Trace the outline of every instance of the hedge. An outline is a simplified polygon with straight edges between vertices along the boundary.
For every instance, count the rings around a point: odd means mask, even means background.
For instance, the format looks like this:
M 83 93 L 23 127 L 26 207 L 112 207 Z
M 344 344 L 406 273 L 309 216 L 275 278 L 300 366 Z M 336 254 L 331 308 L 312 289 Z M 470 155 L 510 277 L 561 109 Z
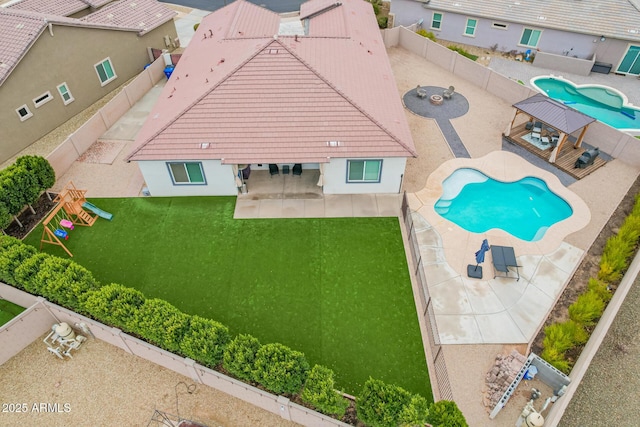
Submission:
M 181 342 L 189 325 L 189 316 L 178 309 L 168 302 L 164 300 L 155 298 L 145 300 L 145 301 L 135 314 L 134 323 L 134 332 L 160 347 L 175 353 L 179 352 Z
M 271 391 L 280 394 L 297 394 L 301 389 L 306 380 L 309 369 L 309 365 L 303 353 L 293 350 L 286 346 L 279 343 L 270 343 L 260 347 L 256 354 L 255 358 L 253 374 L 253 379 Z
M 6 237 L 2 240 L 4 247 L 0 254 L 0 281 L 17 286 L 17 282 L 14 276 L 15 270 L 27 259 L 35 255 L 37 251 L 34 247 L 22 244 L 20 240 L 4 236 Z
M 441 400 L 430 405 L 426 421 L 434 427 L 469 427 L 464 416 L 457 406 L 454 401 Z
M 411 403 L 412 394 L 397 385 L 383 383 L 383 381 L 374 379 L 370 377 L 365 383 L 362 391 L 358 397 L 357 402 L 357 408 L 358 418 L 371 427 L 381 427 L 396 426 L 401 423 L 401 415 L 406 407 Z
M 224 350 L 230 340 L 230 336 L 228 328 L 220 323 L 213 320 L 201 317 L 197 315 L 191 315 L 189 321 L 189 327 L 185 332 L 182 340 L 180 343 L 180 351 L 186 356 L 192 359 L 197 360 L 209 367 L 213 368 L 220 364 L 223 356 Z
M 233 340 L 229 344 L 226 348 L 223 355 L 223 365 L 224 369 L 239 379 L 246 381 L 252 381 L 256 355 L 261 346 L 259 339 L 247 334 L 240 334 Z
M 348 403 L 335 389 L 334 371 L 322 365 L 315 365 L 311 370 L 307 378 L 301 397 L 304 402 L 310 404 L 323 413 L 335 415 L 341 418 L 345 413 Z
M 93 317 L 113 326 L 129 332 L 135 330 L 135 321 L 137 313 L 145 301 L 145 297 L 143 293 L 135 289 L 118 284 L 113 283 L 104 286 L 88 295 L 85 304 L 86 311 Z

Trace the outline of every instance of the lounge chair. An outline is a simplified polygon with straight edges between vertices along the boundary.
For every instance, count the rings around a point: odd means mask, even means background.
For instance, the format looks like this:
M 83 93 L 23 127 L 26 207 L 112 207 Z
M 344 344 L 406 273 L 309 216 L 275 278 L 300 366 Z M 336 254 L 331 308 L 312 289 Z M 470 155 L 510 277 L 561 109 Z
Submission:
M 302 165 L 300 164 L 294 164 L 293 168 L 292 169 L 292 174 L 300 176 L 302 173 Z
M 541 133 L 542 131 L 542 123 L 538 121 L 536 121 L 533 126 L 532 131 L 533 132 Z
M 451 99 L 454 93 L 455 93 L 455 89 L 454 86 L 449 86 L 449 88 L 444 90 L 443 94 L 443 98 L 446 99 Z
M 518 282 L 520 277 L 518 268 L 520 267 L 517 263 L 513 247 L 492 245 L 491 247 L 492 261 L 494 269 L 494 280 L 501 272 L 503 277 L 512 278 L 517 280 Z M 510 267 L 515 268 L 516 277 L 510 276 L 509 273 L 511 272 Z
M 540 141 L 541 139 L 541 133 L 538 131 L 532 131 L 530 134 L 531 139 L 534 140 Z
M 279 174 L 279 169 L 277 164 L 269 164 L 269 168 L 270 176 L 277 175 Z

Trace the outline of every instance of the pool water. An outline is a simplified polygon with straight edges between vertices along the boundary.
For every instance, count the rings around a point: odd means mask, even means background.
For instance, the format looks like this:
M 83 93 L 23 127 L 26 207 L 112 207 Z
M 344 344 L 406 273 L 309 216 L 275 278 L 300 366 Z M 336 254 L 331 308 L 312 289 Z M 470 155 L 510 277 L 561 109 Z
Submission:
M 617 129 L 626 129 L 631 130 L 640 129 L 640 109 L 624 106 L 624 99 L 615 91 L 602 86 L 584 85 L 577 86 L 568 81 L 547 77 L 534 78 L 531 82 L 540 92 L 545 93 L 550 97 Z
M 571 216 L 573 211 L 569 204 L 550 190 L 543 180 L 533 177 L 527 177 L 515 182 L 501 182 L 488 177 L 478 170 L 469 168 L 460 168 L 443 181 L 443 196 L 435 203 L 435 212 L 469 232 L 482 233 L 494 228 L 501 229 L 514 236 L 526 241 L 536 241 L 541 239 L 550 226 Z

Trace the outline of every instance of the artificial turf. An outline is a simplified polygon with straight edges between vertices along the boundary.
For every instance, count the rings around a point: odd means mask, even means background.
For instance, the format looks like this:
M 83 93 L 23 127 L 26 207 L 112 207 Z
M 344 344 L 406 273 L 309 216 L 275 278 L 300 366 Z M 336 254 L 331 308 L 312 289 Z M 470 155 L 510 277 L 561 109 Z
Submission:
M 0 299 L 0 325 L 4 325 L 26 309 L 6 300 Z
M 255 219 L 233 220 L 235 197 L 181 197 L 162 198 L 95 199 L 91 202 L 115 215 L 111 223 L 101 218 L 91 227 L 76 227 L 65 243 L 74 255 L 74 260 L 89 269 L 101 283 L 115 282 L 139 289 L 147 296 L 165 299 L 185 312 L 215 319 L 228 326 L 232 334 L 250 333 L 264 343 L 279 342 L 304 353 L 311 364 L 320 363 L 335 370 L 338 386 L 348 393 L 358 394 L 369 376 L 402 386 L 431 400 L 430 385 L 402 239 L 397 218 Z M 41 225 L 26 238 L 26 242 L 38 247 L 42 231 Z M 44 245 L 43 251 L 66 257 L 60 247 Z

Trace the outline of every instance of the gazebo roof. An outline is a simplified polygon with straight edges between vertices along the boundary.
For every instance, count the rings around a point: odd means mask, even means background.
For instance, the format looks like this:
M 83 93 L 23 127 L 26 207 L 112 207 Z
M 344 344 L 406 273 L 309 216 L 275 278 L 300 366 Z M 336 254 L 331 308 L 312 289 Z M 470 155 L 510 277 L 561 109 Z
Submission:
M 588 125 L 597 120 L 572 108 L 567 105 L 552 99 L 543 94 L 538 94 L 517 103 L 512 106 L 525 113 L 566 134 L 570 134 Z

